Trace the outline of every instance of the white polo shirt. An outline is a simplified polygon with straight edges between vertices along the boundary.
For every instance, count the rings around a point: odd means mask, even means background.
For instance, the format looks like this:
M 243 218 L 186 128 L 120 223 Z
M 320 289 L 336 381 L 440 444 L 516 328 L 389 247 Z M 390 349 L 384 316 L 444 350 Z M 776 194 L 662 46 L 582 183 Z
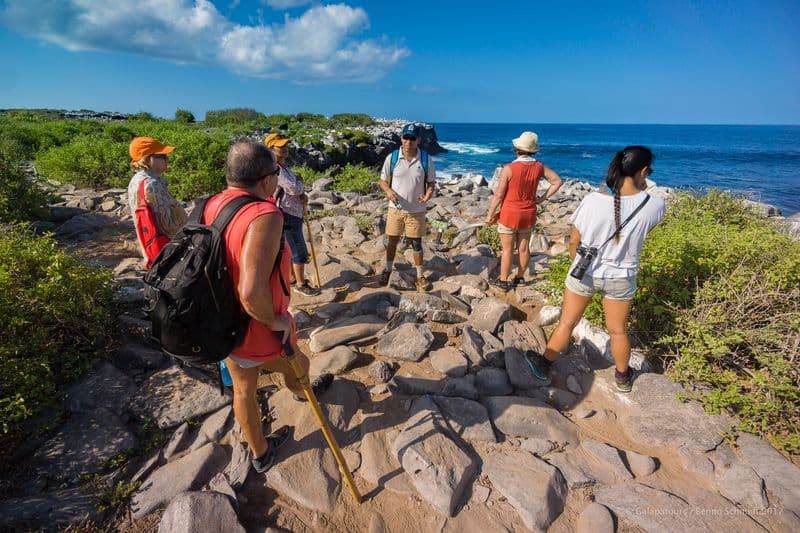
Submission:
M 415 157 L 410 160 L 406 159 L 401 148 L 399 153 L 391 182 L 391 188 L 399 195 L 397 204 L 390 201 L 389 206 L 411 213 L 426 212 L 426 205 L 419 202 L 418 197 L 425 194 L 425 174 L 422 167 L 421 152 L 418 147 Z M 385 160 L 381 173 L 381 180 L 389 182 L 389 171 L 391 163 L 391 153 Z M 435 183 L 435 170 L 433 161 L 429 154 L 428 159 L 428 183 Z

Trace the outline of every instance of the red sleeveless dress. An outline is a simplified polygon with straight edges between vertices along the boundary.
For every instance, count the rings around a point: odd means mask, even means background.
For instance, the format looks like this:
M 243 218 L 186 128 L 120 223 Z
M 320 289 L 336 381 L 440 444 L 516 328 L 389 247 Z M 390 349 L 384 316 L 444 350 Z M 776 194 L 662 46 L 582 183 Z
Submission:
M 239 210 L 225 230 L 226 255 L 227 263 L 238 298 L 238 285 L 240 277 L 240 257 L 244 238 L 251 222 L 260 216 L 274 214 L 283 218 L 281 211 L 271 202 L 267 201 L 248 204 Z M 260 322 L 252 318 L 243 342 L 232 351 L 232 355 L 250 360 L 265 362 L 279 357 L 282 351 L 280 338 Z M 290 275 L 290 254 L 284 242 L 284 251 L 281 256 L 280 264 L 273 271 L 268 281 L 272 292 L 274 314 L 288 317 L 292 325 L 292 345 L 297 342 L 295 334 L 295 323 L 288 310 L 290 296 L 284 290 L 284 283 L 287 288 Z M 227 203 L 236 197 L 249 194 L 240 190 L 227 189 L 213 197 L 207 202 L 203 217 L 204 221 L 213 220 Z M 283 284 L 279 276 L 283 276 Z
M 537 161 L 531 162 L 514 161 L 508 165 L 512 173 L 505 196 L 502 202 L 498 221 L 505 226 L 518 230 L 525 230 L 533 227 L 536 221 L 537 206 L 536 201 L 538 185 L 543 173 L 543 164 Z

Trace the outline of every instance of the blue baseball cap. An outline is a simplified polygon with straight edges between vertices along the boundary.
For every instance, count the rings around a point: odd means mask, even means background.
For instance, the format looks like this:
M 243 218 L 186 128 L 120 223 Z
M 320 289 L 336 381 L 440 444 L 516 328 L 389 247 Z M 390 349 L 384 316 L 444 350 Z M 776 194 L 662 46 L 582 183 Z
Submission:
M 419 137 L 421 132 L 421 128 L 417 124 L 409 123 L 404 126 L 402 130 L 402 136 L 408 136 Z

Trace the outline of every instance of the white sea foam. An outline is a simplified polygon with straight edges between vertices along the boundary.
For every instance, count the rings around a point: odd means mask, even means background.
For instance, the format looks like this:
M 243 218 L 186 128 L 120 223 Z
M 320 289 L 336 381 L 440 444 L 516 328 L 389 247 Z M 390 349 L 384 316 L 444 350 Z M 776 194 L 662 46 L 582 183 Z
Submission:
M 461 154 L 473 154 L 478 155 L 496 153 L 501 150 L 498 148 L 492 147 L 471 143 L 449 142 L 440 142 L 439 144 L 447 150 Z

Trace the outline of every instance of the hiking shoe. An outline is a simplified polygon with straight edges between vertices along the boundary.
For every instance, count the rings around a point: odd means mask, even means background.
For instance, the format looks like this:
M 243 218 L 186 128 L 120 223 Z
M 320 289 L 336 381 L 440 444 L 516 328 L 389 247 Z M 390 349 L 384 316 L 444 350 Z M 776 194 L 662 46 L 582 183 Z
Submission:
M 262 456 L 251 460 L 251 464 L 257 473 L 263 473 L 269 470 L 273 465 L 277 456 L 277 450 L 289 440 L 293 432 L 293 427 L 289 426 L 283 426 L 266 438 L 268 445 L 267 451 Z
M 512 283 L 516 286 L 524 286 L 526 283 L 525 279 L 522 277 L 514 277 Z
M 498 288 L 504 291 L 508 291 L 513 289 L 513 284 L 509 281 L 505 281 L 497 279 L 489 279 L 489 283 Z
M 633 378 L 633 373 L 629 367 L 626 372 L 623 373 L 618 371 L 615 368 L 615 381 L 617 390 L 624 393 L 631 392 L 632 388 Z
M 294 285 L 293 290 L 301 294 L 308 296 L 315 296 L 319 295 L 321 291 L 318 289 L 310 286 L 307 280 L 302 284 Z
M 378 282 L 380 286 L 388 286 L 391 275 L 391 270 L 384 270 L 380 275 Z
M 548 374 L 550 367 L 552 363 L 541 355 L 532 351 L 528 351 L 525 355 L 525 359 L 535 378 L 546 382 L 549 379 Z
M 416 287 L 419 292 L 424 292 L 430 290 L 432 286 L 429 280 L 424 277 L 418 277 L 415 283 Z

